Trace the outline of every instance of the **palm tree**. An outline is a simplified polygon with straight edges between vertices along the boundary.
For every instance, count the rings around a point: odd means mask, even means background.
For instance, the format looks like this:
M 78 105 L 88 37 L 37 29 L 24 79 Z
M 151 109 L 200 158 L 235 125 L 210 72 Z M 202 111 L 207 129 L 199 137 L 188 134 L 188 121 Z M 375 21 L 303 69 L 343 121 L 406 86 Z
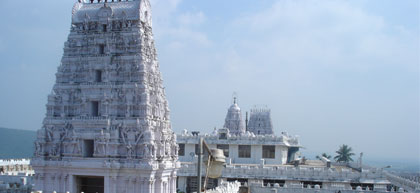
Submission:
M 324 157 L 328 159 L 329 159 L 333 156 L 326 154 L 328 153 L 322 153 L 320 156 L 318 155 L 317 154 L 316 159 L 323 160 L 320 158 Z
M 336 151 L 337 154 L 338 155 L 333 158 L 338 162 L 345 162 L 347 163 L 354 160 L 350 157 L 356 155 L 352 152 L 352 148 L 347 145 L 343 144 L 339 149 L 340 150 Z

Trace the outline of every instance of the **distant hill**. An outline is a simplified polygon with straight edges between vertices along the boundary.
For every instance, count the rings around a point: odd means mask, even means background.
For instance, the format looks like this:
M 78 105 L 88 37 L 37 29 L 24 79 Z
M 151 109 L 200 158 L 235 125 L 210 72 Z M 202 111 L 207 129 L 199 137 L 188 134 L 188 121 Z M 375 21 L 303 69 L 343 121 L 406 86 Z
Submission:
M 21 130 L 13 129 L 0 128 L 0 159 L 4 159 L 25 158 L 30 158 L 33 156 L 34 146 L 34 142 L 36 138 L 36 131 Z

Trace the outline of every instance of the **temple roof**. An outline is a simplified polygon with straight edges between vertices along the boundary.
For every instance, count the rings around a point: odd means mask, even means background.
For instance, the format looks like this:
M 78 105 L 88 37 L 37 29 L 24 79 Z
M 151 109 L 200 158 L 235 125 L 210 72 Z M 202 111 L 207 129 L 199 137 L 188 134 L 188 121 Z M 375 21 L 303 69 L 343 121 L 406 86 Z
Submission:
M 266 108 L 253 108 L 255 109 L 251 109 L 249 122 L 248 123 L 248 131 L 252 132 L 257 135 L 269 135 L 274 134 L 272 122 L 271 117 L 271 113 L 270 109 Z
M 245 129 L 244 124 L 242 120 L 241 110 L 236 101 L 236 96 L 233 103 L 228 110 L 228 112 L 226 116 L 225 121 L 224 127 L 228 129 L 231 134 L 237 135 L 245 133 Z
M 84 22 L 85 19 L 92 20 L 98 20 L 103 16 L 101 11 L 107 10 L 111 11 L 111 17 L 117 18 L 136 19 L 140 19 L 140 1 L 123 1 L 119 2 L 97 3 L 81 3 L 79 2 L 74 5 L 72 13 L 72 19 L 73 23 L 77 23 Z

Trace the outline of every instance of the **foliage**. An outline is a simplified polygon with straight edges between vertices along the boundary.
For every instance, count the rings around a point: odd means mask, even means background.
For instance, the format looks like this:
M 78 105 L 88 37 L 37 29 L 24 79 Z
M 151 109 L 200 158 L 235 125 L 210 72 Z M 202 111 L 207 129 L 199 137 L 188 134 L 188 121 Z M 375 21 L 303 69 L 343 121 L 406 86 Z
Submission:
M 334 159 L 338 162 L 345 162 L 347 163 L 354 160 L 351 157 L 355 155 L 352 151 L 352 148 L 347 145 L 343 144 L 343 146 L 342 144 L 337 152 L 336 150 L 337 156 L 334 157 Z

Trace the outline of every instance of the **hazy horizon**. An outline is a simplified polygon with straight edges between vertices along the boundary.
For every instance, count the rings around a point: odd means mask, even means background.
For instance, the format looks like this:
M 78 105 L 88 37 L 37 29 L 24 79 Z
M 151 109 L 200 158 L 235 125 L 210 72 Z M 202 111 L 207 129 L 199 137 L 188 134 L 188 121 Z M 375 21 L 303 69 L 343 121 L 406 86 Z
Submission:
M 292 135 L 299 135 L 300 141 L 305 148 L 303 152 L 325 152 L 333 154 L 341 144 L 349 144 L 357 155 L 363 151 L 366 158 L 412 160 L 420 164 L 420 90 L 419 68 L 420 58 L 419 1 L 365 0 L 322 1 L 310 0 L 263 0 L 255 2 L 250 0 L 233 1 L 152 0 L 153 29 L 162 74 L 171 111 L 171 120 L 174 131 L 178 133 L 185 129 L 210 133 L 214 127 L 222 128 L 227 110 L 231 103 L 233 91 L 237 93 L 243 116 L 255 105 L 266 106 L 271 109 L 275 134 L 285 131 Z M 3 1 L 4 10 L 0 14 L 0 20 L 4 27 L 0 32 L 0 88 L 2 92 L 0 103 L 0 127 L 34 130 L 40 129 L 45 113 L 45 106 L 55 80 L 55 74 L 63 53 L 63 46 L 69 33 L 72 7 L 76 0 L 58 1 L 47 0 L 43 1 Z

